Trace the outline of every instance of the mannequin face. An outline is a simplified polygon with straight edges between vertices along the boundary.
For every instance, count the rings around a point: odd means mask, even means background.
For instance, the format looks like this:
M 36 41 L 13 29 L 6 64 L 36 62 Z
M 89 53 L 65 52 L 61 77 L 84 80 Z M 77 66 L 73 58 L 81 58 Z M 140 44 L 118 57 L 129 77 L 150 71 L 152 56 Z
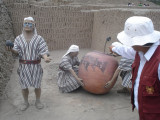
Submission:
M 71 57 L 75 57 L 78 56 L 79 52 L 71 52 L 70 55 Z
M 26 32 L 30 32 L 34 30 L 35 25 L 33 21 L 29 20 L 25 20 L 23 24 L 23 27 Z

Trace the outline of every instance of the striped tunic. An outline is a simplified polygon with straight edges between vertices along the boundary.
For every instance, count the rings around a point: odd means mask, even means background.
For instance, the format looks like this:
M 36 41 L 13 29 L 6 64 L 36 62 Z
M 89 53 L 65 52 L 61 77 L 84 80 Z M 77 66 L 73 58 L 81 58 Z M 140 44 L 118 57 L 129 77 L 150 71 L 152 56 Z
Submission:
M 132 70 L 131 66 L 133 62 L 133 60 L 131 59 L 122 58 L 120 61 L 119 66 L 120 67 L 118 67 L 121 71 L 120 75 L 122 79 L 122 86 L 130 88 L 132 88 L 132 84 L 131 80 L 132 76 Z
M 75 66 L 80 64 L 79 63 L 78 57 L 74 57 L 73 60 L 69 55 L 65 55 L 67 56 L 62 57 L 62 60 L 60 64 L 59 65 L 60 69 L 58 73 L 58 86 L 60 90 L 61 91 L 67 93 L 65 92 L 70 92 L 80 87 L 80 85 L 77 81 L 75 77 L 70 73 L 69 69 L 73 69 L 77 75 L 78 73 L 78 68 Z
M 19 59 L 26 60 L 40 60 L 43 54 L 49 54 L 48 48 L 45 41 L 44 40 L 40 35 L 36 35 L 36 33 L 29 42 L 26 41 L 23 34 L 22 34 L 18 36 L 17 36 L 14 42 L 14 45 L 13 49 L 18 52 L 19 56 Z M 19 67 L 17 71 L 17 72 L 19 76 L 19 81 L 22 89 L 25 89 L 32 86 L 32 87 L 36 88 L 40 88 L 41 84 L 41 82 L 43 74 L 43 70 L 40 63 L 38 64 L 25 64 L 19 63 Z

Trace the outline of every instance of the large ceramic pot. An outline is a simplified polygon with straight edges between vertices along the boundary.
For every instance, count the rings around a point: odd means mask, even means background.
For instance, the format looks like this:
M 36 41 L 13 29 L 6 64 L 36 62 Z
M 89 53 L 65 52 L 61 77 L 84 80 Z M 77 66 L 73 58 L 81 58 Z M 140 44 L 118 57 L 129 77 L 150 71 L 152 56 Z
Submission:
M 79 71 L 78 76 L 83 79 L 84 85 L 84 89 L 89 92 L 91 93 L 98 94 L 104 94 L 108 92 L 114 85 L 116 80 L 112 80 L 115 81 L 109 86 L 111 87 L 107 88 L 104 87 L 107 82 L 111 80 L 118 66 L 118 62 L 114 57 L 103 53 L 97 52 L 90 52 L 86 54 L 82 59 L 79 67 Z M 114 78 L 117 79 L 117 78 L 118 77 Z

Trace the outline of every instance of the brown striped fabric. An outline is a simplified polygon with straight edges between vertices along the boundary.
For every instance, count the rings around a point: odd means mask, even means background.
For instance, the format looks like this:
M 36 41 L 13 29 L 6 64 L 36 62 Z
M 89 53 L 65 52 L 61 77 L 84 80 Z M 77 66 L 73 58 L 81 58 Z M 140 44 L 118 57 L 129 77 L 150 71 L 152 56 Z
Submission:
M 131 88 L 132 86 L 131 77 L 132 79 L 132 69 L 131 64 L 132 66 L 133 60 L 131 59 L 127 59 L 123 57 L 124 58 L 121 58 L 119 65 L 119 67 L 118 67 L 121 71 L 120 75 L 122 79 L 122 86 L 125 87 Z
M 62 57 L 61 63 L 59 65 L 60 68 L 63 68 L 59 70 L 58 75 L 58 81 L 57 83 L 60 90 L 60 91 L 65 92 L 70 92 L 80 87 L 80 85 L 77 81 L 75 77 L 70 73 L 69 69 L 73 69 L 76 73 L 77 75 L 78 71 L 78 68 L 75 66 L 79 65 L 79 62 L 78 57 L 74 57 L 73 60 L 69 55 L 65 55 L 67 56 Z
M 44 40 L 40 35 L 37 35 L 35 34 L 32 39 L 28 42 L 26 41 L 23 34 L 22 34 L 15 38 L 14 45 L 13 49 L 18 52 L 19 56 L 19 59 L 24 60 L 40 60 L 43 54 L 49 54 L 48 48 L 45 41 Z M 43 70 L 40 63 L 38 64 L 25 64 L 19 63 L 19 67 L 17 71 L 18 75 L 19 75 L 19 79 L 22 90 L 23 89 L 30 87 L 39 88 L 41 86 L 41 82 L 43 73 Z

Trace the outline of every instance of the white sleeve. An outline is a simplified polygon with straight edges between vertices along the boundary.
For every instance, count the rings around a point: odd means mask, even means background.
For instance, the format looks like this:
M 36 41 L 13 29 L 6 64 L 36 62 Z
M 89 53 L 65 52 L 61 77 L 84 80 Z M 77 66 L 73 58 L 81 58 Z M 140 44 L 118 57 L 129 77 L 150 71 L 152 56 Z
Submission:
M 112 49 L 113 52 L 115 52 L 125 58 L 130 59 L 135 59 L 136 51 L 131 47 L 130 47 L 123 45 L 116 45 L 118 46 L 114 46 Z

